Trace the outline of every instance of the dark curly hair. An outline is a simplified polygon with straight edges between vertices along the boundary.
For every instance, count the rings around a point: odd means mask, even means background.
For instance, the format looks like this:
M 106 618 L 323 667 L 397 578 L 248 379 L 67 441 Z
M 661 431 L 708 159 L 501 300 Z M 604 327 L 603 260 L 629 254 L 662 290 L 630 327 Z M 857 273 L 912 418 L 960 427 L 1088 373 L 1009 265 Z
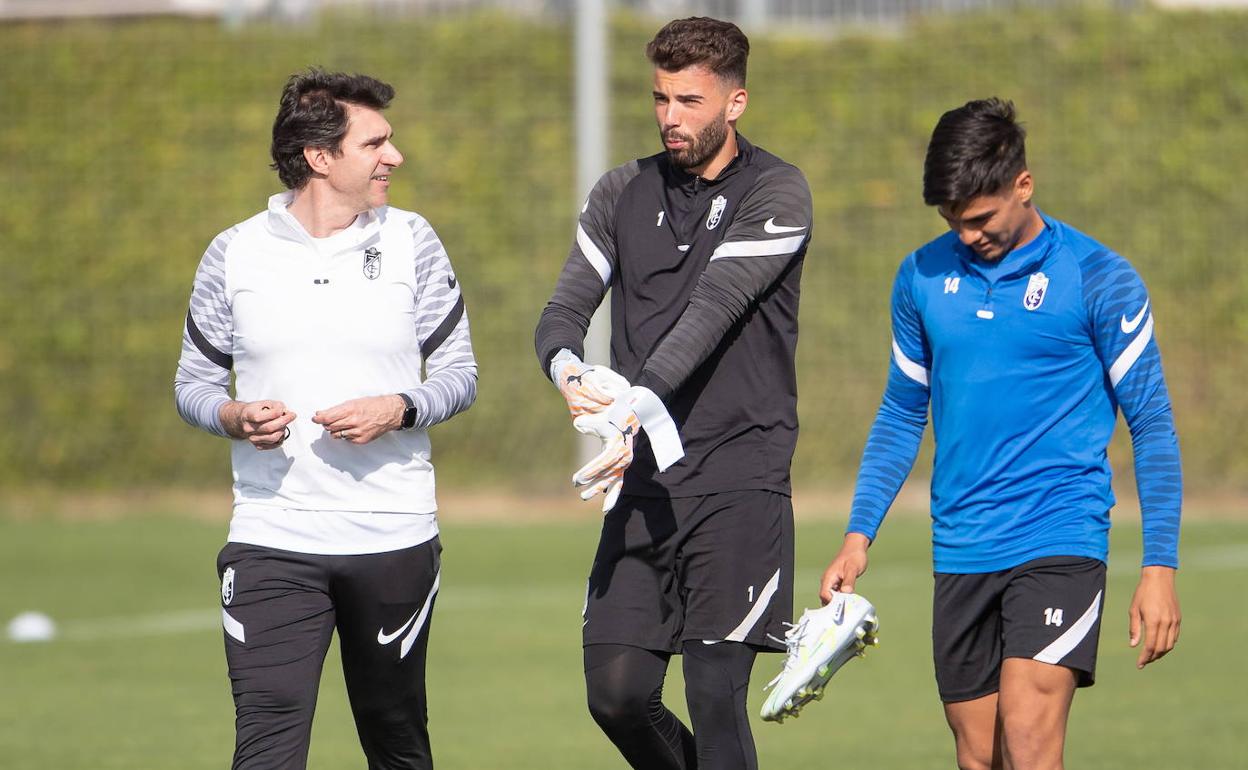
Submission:
M 749 43 L 748 39 L 735 24 L 706 17 L 693 17 L 672 21 L 663 27 L 646 47 L 646 56 L 656 66 L 667 71 L 678 71 L 694 65 L 702 65 L 722 79 L 739 87 L 745 86 Z

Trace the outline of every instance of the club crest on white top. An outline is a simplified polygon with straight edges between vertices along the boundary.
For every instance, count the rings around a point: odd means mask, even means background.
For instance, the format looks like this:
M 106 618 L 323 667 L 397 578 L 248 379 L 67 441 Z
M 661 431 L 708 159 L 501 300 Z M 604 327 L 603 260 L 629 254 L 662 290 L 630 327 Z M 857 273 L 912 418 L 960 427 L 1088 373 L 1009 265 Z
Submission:
M 380 261 L 381 253 L 376 247 L 370 247 L 364 251 L 363 274 L 370 280 L 374 280 L 380 276 Z

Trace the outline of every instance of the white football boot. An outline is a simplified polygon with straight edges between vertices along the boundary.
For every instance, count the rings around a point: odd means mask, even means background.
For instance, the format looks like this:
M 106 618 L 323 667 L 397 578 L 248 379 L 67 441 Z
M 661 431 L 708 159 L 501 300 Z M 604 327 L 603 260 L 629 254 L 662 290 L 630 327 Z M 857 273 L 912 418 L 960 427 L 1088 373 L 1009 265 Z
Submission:
M 826 684 L 839 668 L 854 657 L 864 655 L 866 646 L 878 644 L 877 634 L 879 623 L 874 606 L 860 595 L 834 592 L 832 601 L 821 609 L 806 610 L 796 624 L 790 624 L 783 641 L 788 649 L 782 672 L 765 686 L 771 691 L 761 710 L 763 720 L 781 722 L 787 716 L 797 716 L 800 709 L 808 702 L 822 698 Z

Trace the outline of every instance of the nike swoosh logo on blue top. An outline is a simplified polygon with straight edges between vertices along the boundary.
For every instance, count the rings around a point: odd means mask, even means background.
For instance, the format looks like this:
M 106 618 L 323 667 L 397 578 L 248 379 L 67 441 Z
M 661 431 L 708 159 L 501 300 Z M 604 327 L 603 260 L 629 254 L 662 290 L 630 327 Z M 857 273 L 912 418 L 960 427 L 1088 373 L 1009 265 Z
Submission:
M 391 634 L 386 634 L 383 628 L 379 630 L 377 640 L 380 645 L 386 645 L 393 641 L 406 631 L 420 612 L 417 611 L 397 630 Z
M 1136 330 L 1144 318 L 1148 308 L 1149 303 L 1147 299 L 1144 305 L 1136 316 L 1132 320 L 1128 321 L 1127 317 L 1123 314 L 1120 321 L 1121 331 L 1125 334 L 1131 334 Z
M 774 223 L 774 217 L 771 217 L 764 223 L 763 228 L 767 233 L 774 234 L 779 234 L 802 231 L 807 228 L 804 226 L 781 226 Z

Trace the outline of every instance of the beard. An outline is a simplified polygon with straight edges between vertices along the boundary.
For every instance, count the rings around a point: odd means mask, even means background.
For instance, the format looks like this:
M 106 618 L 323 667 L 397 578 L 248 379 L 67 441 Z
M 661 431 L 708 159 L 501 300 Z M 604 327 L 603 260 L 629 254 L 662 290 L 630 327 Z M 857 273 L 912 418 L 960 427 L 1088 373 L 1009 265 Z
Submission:
M 683 170 L 700 167 L 715 156 L 726 142 L 728 135 L 728 126 L 727 122 L 713 121 L 693 137 L 673 131 L 666 134 L 687 142 L 686 148 L 678 150 L 668 150 L 669 159 L 673 165 Z M 661 140 L 666 137 L 661 132 Z

